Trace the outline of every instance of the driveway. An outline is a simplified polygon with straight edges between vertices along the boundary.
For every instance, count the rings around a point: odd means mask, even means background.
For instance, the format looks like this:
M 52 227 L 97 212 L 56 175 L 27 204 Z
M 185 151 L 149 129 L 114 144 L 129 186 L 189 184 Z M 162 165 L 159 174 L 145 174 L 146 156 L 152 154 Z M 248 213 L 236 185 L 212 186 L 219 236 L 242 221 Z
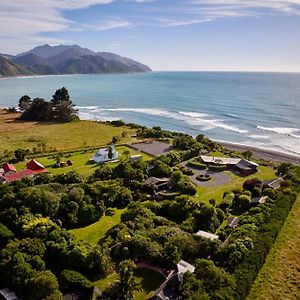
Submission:
M 191 167 L 186 164 L 189 162 L 185 162 L 181 164 L 181 165 L 186 167 L 194 172 L 194 175 L 189 177 L 193 183 L 194 182 L 197 186 L 210 187 L 216 187 L 225 185 L 231 182 L 232 180 L 229 174 L 228 174 L 224 172 L 215 172 L 207 170 L 201 170 Z M 195 178 L 199 175 L 206 175 L 204 174 L 208 174 L 210 175 L 212 179 L 205 182 L 199 181 Z

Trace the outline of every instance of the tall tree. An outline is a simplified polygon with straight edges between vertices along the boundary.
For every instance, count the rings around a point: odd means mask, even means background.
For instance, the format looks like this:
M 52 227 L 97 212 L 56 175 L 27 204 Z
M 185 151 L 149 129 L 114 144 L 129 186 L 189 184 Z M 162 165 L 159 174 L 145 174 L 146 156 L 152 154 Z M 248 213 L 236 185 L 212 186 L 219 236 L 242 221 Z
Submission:
M 133 295 L 135 291 L 139 291 L 141 290 L 141 286 L 140 281 L 139 283 L 134 275 L 134 270 L 136 267 L 133 261 L 131 260 L 126 260 L 121 262 L 119 266 L 118 279 L 112 283 L 109 293 L 114 299 L 125 300 L 127 300 L 134 299 L 134 295 Z
M 51 102 L 53 109 L 53 117 L 57 120 L 61 122 L 68 122 L 76 118 L 77 118 L 77 110 L 73 107 L 75 106 L 70 99 L 70 96 L 68 91 L 65 87 L 61 87 L 63 88 L 56 90 L 56 91 L 52 98 Z
M 18 104 L 19 109 L 23 112 L 29 109 L 32 103 L 32 102 L 31 98 L 27 95 L 22 96 L 19 100 L 19 106 Z

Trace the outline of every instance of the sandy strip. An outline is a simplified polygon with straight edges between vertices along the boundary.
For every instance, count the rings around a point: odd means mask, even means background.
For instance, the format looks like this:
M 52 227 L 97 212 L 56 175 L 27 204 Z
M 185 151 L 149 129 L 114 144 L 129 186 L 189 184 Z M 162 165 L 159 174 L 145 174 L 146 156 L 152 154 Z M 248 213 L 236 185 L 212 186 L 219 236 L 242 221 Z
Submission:
M 218 142 L 218 143 L 227 148 L 231 150 L 242 152 L 246 151 L 248 150 L 252 152 L 254 157 L 260 159 L 269 160 L 267 161 L 285 162 L 289 162 L 295 164 L 300 164 L 300 154 L 299 156 L 285 153 L 277 151 L 250 146 L 224 142 Z

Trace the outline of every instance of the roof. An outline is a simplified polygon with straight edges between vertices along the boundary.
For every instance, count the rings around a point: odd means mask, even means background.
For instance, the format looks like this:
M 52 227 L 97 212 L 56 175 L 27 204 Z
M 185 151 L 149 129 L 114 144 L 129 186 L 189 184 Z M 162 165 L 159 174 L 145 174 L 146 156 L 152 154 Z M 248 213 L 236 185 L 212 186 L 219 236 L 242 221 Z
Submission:
M 106 156 L 108 154 L 109 148 L 110 147 L 106 147 L 104 148 L 100 148 L 96 154 L 94 155 L 97 156 Z M 112 145 L 110 146 L 113 152 L 117 151 L 116 150 L 114 145 Z
M 227 220 L 228 226 L 232 228 L 236 227 L 237 225 L 238 227 L 239 219 L 238 217 L 228 217 Z
M 263 197 L 258 197 L 252 198 L 251 204 L 262 204 L 266 202 L 267 198 L 267 196 L 261 196 Z
M 170 180 L 167 178 L 162 178 L 150 177 L 144 181 L 145 184 L 150 185 L 157 185 L 168 182 Z
M 8 288 L 4 288 L 6 289 L 2 289 L 1 288 L 0 293 L 6 300 L 18 300 L 18 299 L 15 293 Z
M 16 169 L 14 165 L 12 164 L 6 163 L 2 166 L 4 173 L 11 171 L 12 171 L 16 172 Z
M 192 273 L 194 272 L 195 268 L 194 266 L 183 260 L 180 260 L 177 264 L 178 273 L 183 273 L 183 274 L 187 272 L 188 271 Z
M 275 178 L 277 179 L 268 180 L 264 181 L 263 185 L 265 186 L 263 187 L 268 187 L 270 188 L 277 189 L 281 187 L 281 182 L 284 180 L 281 178 Z
M 10 182 L 14 181 L 19 180 L 25 177 L 34 176 L 32 175 L 43 173 L 48 171 L 45 169 L 34 170 L 26 169 L 12 174 L 10 174 L 4 177 L 6 180 L 6 181 Z
M 199 236 L 213 240 L 219 239 L 219 236 L 211 233 L 209 233 L 205 231 L 200 230 L 195 234 L 198 236 Z
M 42 169 L 45 169 L 43 165 L 37 161 L 33 159 L 27 163 L 27 169 L 33 170 L 34 171 Z
M 223 165 L 228 165 L 226 164 L 234 165 L 238 163 L 241 159 L 239 158 L 228 158 L 224 157 L 206 156 L 200 156 L 203 161 L 203 162 L 207 163 L 211 163 Z
M 143 156 L 139 154 L 138 154 L 136 155 L 131 155 L 130 158 L 139 158 Z
M 252 167 L 256 167 L 260 166 L 256 163 L 245 159 L 241 159 L 238 164 L 239 165 L 240 165 L 251 168 Z

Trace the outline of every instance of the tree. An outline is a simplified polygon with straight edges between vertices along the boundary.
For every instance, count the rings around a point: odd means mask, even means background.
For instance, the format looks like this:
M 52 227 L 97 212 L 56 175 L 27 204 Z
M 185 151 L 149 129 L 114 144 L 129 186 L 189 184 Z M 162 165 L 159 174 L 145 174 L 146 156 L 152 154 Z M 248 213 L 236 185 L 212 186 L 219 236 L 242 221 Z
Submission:
M 108 149 L 108 158 L 111 160 L 113 157 L 113 151 L 111 146 L 109 146 Z
M 253 153 L 250 151 L 248 150 L 242 153 L 242 154 L 244 158 L 248 160 L 252 158 Z
M 29 109 L 32 103 L 31 98 L 27 95 L 22 96 L 19 100 L 19 104 L 18 106 L 20 110 L 21 111 L 23 112 Z
M 25 120 L 42 121 L 46 121 L 51 119 L 52 115 L 52 108 L 50 103 L 46 101 L 42 98 L 37 98 L 33 99 L 32 103 L 29 108 L 25 111 L 22 113 L 21 118 Z
M 77 118 L 77 110 L 73 108 L 75 106 L 70 99 L 70 96 L 68 91 L 65 87 L 61 87 L 63 88 L 56 90 L 56 91 L 52 98 L 51 103 L 51 104 L 53 108 L 53 118 L 61 122 L 68 122 L 73 120 Z
M 249 207 L 251 200 L 251 198 L 249 196 L 245 195 L 241 195 L 235 199 L 234 202 L 235 207 L 237 207 L 239 209 L 244 211 L 245 210 Z
M 123 300 L 127 300 L 134 299 L 133 295 L 135 291 L 140 291 L 141 289 L 141 283 L 137 281 L 136 277 L 134 277 L 134 271 L 136 267 L 133 261 L 131 260 L 125 260 L 120 263 L 119 268 L 118 275 L 118 279 L 112 283 L 112 284 L 109 289 L 109 294 L 115 299 Z
M 17 161 L 17 162 L 24 161 L 25 158 L 28 152 L 28 150 L 22 149 L 20 148 L 14 151 L 14 155 Z

